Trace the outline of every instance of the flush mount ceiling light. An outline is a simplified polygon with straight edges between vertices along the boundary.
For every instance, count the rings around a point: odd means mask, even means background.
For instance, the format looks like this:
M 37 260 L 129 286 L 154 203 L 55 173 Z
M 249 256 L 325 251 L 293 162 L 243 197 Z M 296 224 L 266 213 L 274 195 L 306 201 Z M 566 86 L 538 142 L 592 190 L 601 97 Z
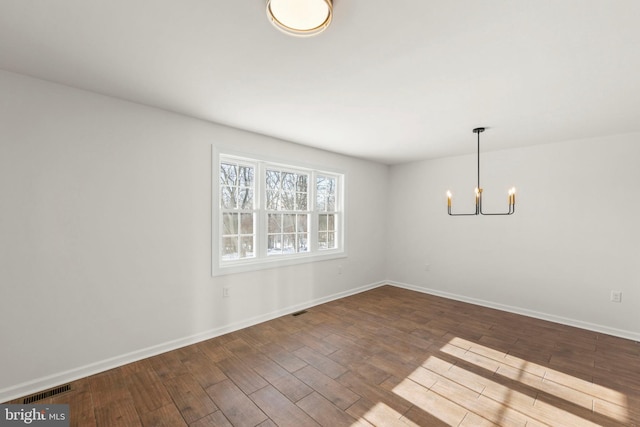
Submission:
M 482 209 L 482 196 L 483 190 L 480 185 L 480 133 L 484 132 L 485 128 L 482 127 L 473 129 L 473 133 L 477 133 L 477 186 L 475 189 L 475 212 L 467 213 L 452 213 L 452 195 L 450 191 L 447 192 L 447 198 L 448 214 L 452 216 L 488 215 L 512 215 L 515 211 L 515 187 L 512 187 L 508 192 L 508 211 L 500 213 L 485 213 Z
M 287 34 L 297 36 L 312 36 L 320 33 L 328 27 L 332 19 L 332 0 L 267 0 L 266 12 L 269 19 L 275 27 Z

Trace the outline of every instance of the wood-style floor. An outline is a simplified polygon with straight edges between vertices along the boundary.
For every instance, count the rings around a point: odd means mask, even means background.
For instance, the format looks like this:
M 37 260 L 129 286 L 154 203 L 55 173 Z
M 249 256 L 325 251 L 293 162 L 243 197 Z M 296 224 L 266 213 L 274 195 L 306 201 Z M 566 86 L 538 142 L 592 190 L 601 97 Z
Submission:
M 37 403 L 70 403 L 71 425 L 84 426 L 317 426 L 527 426 L 640 426 L 640 345 L 636 342 L 392 287 L 387 286 L 311 308 L 303 315 L 287 316 L 73 382 L 71 391 Z

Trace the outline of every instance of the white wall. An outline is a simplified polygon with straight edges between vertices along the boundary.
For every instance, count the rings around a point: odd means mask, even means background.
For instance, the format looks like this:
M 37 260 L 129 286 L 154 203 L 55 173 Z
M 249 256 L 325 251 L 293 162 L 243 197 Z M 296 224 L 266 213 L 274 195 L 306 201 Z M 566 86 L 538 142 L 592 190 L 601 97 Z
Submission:
M 390 173 L 388 278 L 407 287 L 640 340 L 640 165 L 640 133 L 491 152 L 481 154 L 481 184 L 484 189 L 487 210 L 507 210 L 507 188 L 518 187 L 516 213 L 507 217 L 449 217 L 446 212 L 446 190 L 452 190 L 454 211 L 470 211 L 474 202 L 473 190 L 476 184 L 476 159 L 474 155 L 419 162 L 391 167 Z M 623 303 L 609 302 L 610 290 L 622 290 Z M 491 130 L 482 137 L 491 138 Z
M 374 285 L 385 277 L 387 166 L 320 151 L 142 106 L 0 71 L 0 324 L 0 402 L 123 363 Z M 340 169 L 347 173 L 348 258 L 215 278 L 211 277 L 211 144 L 255 154 Z M 222 299 L 222 287 L 231 287 L 231 297 Z

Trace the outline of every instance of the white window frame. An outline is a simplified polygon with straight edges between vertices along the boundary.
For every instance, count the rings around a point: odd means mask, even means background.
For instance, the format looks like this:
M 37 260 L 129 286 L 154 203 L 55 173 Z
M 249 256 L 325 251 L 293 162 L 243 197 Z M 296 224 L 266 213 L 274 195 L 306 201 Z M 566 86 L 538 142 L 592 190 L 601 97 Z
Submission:
M 219 150 L 214 146 L 212 152 L 212 275 L 217 276 L 333 259 L 347 257 L 346 243 L 345 173 L 331 168 L 285 161 L 226 150 Z M 267 214 L 275 212 L 266 209 L 265 173 L 267 168 L 271 168 L 308 174 L 308 211 L 310 215 L 309 228 L 309 251 L 287 254 L 267 255 Z M 220 164 L 225 161 L 229 161 L 255 165 L 254 177 L 255 183 L 254 195 L 256 216 L 254 220 L 255 245 L 254 250 L 256 257 L 230 260 L 222 260 L 221 239 L 223 234 L 222 211 L 220 189 Z M 336 179 L 337 186 L 336 209 L 336 249 L 320 249 L 318 243 L 318 217 L 323 213 L 316 210 L 316 175 L 332 177 Z

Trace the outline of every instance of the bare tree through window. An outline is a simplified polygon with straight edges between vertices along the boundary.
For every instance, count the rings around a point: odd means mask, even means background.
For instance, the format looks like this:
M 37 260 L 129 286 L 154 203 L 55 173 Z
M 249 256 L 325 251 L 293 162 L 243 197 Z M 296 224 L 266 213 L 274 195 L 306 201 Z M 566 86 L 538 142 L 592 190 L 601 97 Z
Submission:
M 309 199 L 308 191 L 309 173 L 295 172 L 268 168 L 265 181 L 266 186 L 267 230 L 267 255 L 289 254 L 309 251 L 309 239 L 308 228 L 310 212 L 308 211 Z
M 332 249 L 336 248 L 337 242 L 336 238 L 337 224 L 336 191 L 337 179 L 333 177 L 318 175 L 316 179 L 316 210 L 318 213 L 318 245 L 319 249 Z
M 254 208 L 255 176 L 255 167 L 251 165 L 245 165 L 238 163 L 220 163 L 220 203 L 222 215 L 221 255 L 223 260 L 231 260 L 255 257 L 255 234 L 254 230 L 256 215 Z

